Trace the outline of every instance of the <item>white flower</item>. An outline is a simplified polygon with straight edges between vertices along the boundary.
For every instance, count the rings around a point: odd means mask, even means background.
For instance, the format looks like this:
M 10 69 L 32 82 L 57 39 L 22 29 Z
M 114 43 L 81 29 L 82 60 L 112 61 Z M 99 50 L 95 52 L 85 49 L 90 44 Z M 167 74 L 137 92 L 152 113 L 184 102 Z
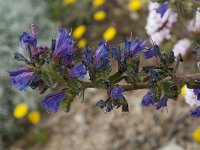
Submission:
M 182 56 L 186 55 L 191 46 L 191 41 L 190 40 L 185 38 L 186 39 L 182 39 L 177 42 L 174 46 L 173 51 L 175 56 L 176 56 L 180 53 Z
M 191 107 L 196 106 L 200 106 L 200 101 L 197 100 L 197 96 L 194 94 L 193 89 L 190 89 L 186 87 L 185 90 L 185 96 L 184 94 L 185 102 L 188 103 Z
M 156 13 L 156 9 L 161 5 L 159 3 L 155 3 L 151 2 L 149 4 L 149 14 L 147 19 L 147 23 L 145 28 L 148 35 L 151 36 L 152 40 L 156 42 L 158 45 L 163 42 L 163 41 L 171 38 L 170 31 L 170 29 L 177 20 L 177 13 L 173 12 L 170 8 L 166 11 L 163 17 L 158 13 Z
M 199 7 L 196 12 L 196 14 L 195 18 L 188 23 L 188 30 L 193 32 L 200 31 L 200 7 Z
M 163 28 L 163 29 L 159 31 L 152 34 L 151 35 L 152 40 L 156 42 L 157 45 L 158 43 L 158 45 L 164 41 L 166 39 L 170 39 L 171 38 L 170 29 L 168 28 Z

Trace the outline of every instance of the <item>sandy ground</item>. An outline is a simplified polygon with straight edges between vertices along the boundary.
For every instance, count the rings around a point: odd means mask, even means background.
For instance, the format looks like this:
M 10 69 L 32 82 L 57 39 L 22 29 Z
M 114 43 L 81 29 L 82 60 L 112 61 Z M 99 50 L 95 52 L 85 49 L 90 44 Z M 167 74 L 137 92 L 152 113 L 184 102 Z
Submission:
M 189 115 L 189 106 L 180 98 L 178 102 L 170 100 L 168 104 L 168 114 L 165 108 L 161 111 L 156 111 L 153 107 L 147 108 L 142 108 L 140 103 L 142 96 L 147 91 L 141 90 L 126 93 L 126 97 L 129 103 L 130 113 L 122 113 L 120 109 L 114 111 L 110 113 L 105 113 L 94 105 L 101 98 L 106 97 L 104 91 L 98 92 L 99 93 L 89 89 L 86 95 L 86 99 L 82 104 L 77 98 L 72 105 L 71 112 L 67 114 L 61 111 L 55 114 L 48 114 L 48 118 L 44 118 L 45 120 L 39 126 L 50 133 L 47 140 L 44 144 L 37 144 L 27 145 L 25 141 L 21 140 L 14 145 L 11 149 L 12 150 L 17 147 L 21 148 L 23 150 L 97 150 L 150 150 L 155 150 L 159 149 L 166 150 L 199 150 L 200 144 L 196 143 L 192 138 L 192 133 L 197 126 L 200 125 L 200 120 L 191 118 Z

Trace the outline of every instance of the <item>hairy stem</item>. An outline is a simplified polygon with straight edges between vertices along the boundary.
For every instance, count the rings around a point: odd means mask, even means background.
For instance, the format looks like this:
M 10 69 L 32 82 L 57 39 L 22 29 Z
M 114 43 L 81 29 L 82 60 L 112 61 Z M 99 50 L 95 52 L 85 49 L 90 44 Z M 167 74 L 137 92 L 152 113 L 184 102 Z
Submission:
M 200 80 L 200 73 L 195 73 L 197 74 L 193 74 L 182 76 L 174 76 L 172 77 L 172 81 L 173 81 L 177 84 L 184 84 L 190 81 L 196 80 Z
M 128 85 L 123 85 L 123 86 L 125 90 L 125 91 L 129 91 L 141 89 L 145 89 L 148 88 L 148 85 L 144 83 L 144 84 Z
M 197 74 L 193 74 L 182 76 L 172 76 L 171 79 L 168 80 L 172 80 L 175 84 L 183 85 L 188 82 L 190 81 L 199 80 L 200 80 L 200 73 L 195 73 Z M 123 86 L 125 91 L 129 91 L 141 89 L 146 89 L 148 88 L 148 84 L 146 83 L 138 83 L 140 84 L 130 85 L 121 85 Z M 78 81 L 82 84 L 83 89 L 92 88 L 100 88 L 98 87 L 97 87 L 95 83 L 91 82 Z M 106 88 L 106 85 L 105 86 Z

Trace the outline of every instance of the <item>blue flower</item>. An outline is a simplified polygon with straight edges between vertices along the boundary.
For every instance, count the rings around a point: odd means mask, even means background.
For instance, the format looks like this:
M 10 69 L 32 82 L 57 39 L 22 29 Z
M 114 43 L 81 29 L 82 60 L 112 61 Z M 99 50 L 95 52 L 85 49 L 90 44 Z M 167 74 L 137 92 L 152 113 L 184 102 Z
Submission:
M 42 54 L 45 53 L 48 49 L 49 48 L 45 45 L 40 45 L 42 46 L 38 46 L 37 49 L 37 54 L 38 52 L 40 56 Z
M 61 101 L 63 101 L 66 97 L 65 93 L 63 92 L 56 92 L 58 93 L 53 93 L 46 96 L 45 98 L 41 99 L 41 102 L 44 106 L 47 111 L 50 112 L 52 111 L 57 112 Z
M 99 44 L 97 49 L 94 55 L 94 62 L 93 60 L 95 70 L 102 70 L 108 67 L 109 65 L 109 61 L 110 63 L 109 59 L 108 50 L 106 43 L 107 42 L 101 41 Z
M 155 103 L 154 100 L 154 96 L 152 92 L 148 92 L 147 94 L 143 96 L 141 104 L 143 107 L 148 107 L 149 105 L 153 105 Z
M 158 110 L 162 108 L 162 107 L 166 107 L 167 105 L 168 97 L 166 96 L 162 96 L 160 100 L 155 106 L 156 109 Z
M 94 56 L 94 51 L 93 50 L 85 49 L 84 51 L 83 49 L 82 56 L 82 62 L 85 66 L 86 67 L 91 70 L 92 69 L 93 69 L 94 62 L 93 64 Z
M 117 86 L 119 87 L 115 87 L 111 92 L 111 96 L 110 94 L 111 98 L 115 99 L 119 99 L 124 98 L 124 88 L 121 86 Z
M 24 90 L 30 85 L 33 74 L 34 73 L 32 69 L 28 67 L 21 67 L 23 68 L 18 68 L 14 70 L 12 70 L 6 71 L 9 73 L 11 80 L 12 84 L 21 91 Z
M 154 49 L 150 48 L 144 51 L 145 57 L 147 59 L 151 58 L 157 54 L 155 53 Z
M 193 89 L 194 94 L 197 96 L 197 100 L 199 100 L 200 102 L 200 89 Z
M 128 58 L 130 57 L 128 56 L 132 56 L 127 54 L 131 51 L 128 51 L 127 47 L 126 49 L 127 45 L 126 47 L 127 43 L 127 41 L 125 38 L 124 41 L 125 45 L 124 50 L 120 50 L 122 49 L 119 47 L 112 47 L 111 50 L 112 58 L 116 61 L 118 62 L 118 70 L 119 72 L 123 72 L 127 69 L 126 60 Z
M 19 36 L 19 40 L 22 48 L 26 50 L 27 50 L 26 45 L 27 44 L 32 47 L 36 47 L 37 43 L 37 38 L 29 33 L 28 32 L 24 32 Z
M 95 65 L 95 70 L 102 70 L 106 69 L 109 65 L 110 64 L 110 60 L 107 58 L 102 58 L 99 63 Z
M 120 47 L 112 47 L 111 50 L 112 58 L 116 61 L 120 63 L 122 60 L 121 50 Z
M 157 56 L 161 59 L 162 59 L 162 55 L 160 51 L 160 49 L 158 45 L 154 43 L 153 47 L 145 50 L 144 52 L 146 60 L 147 59 L 154 57 L 152 56 Z
M 87 68 L 91 71 L 95 71 L 94 72 L 98 70 L 102 70 L 108 67 L 110 62 L 109 60 L 107 47 L 105 42 L 103 41 L 101 42 L 100 42 L 97 50 L 95 51 L 88 49 L 83 50 L 82 57 L 83 60 L 82 61 L 86 68 Z
M 59 28 L 56 39 L 55 49 L 53 53 L 53 57 L 55 61 L 57 61 L 61 59 L 63 64 L 66 66 L 69 66 L 71 63 L 74 57 L 74 53 L 75 49 L 74 48 L 74 43 L 76 42 L 72 41 L 72 38 L 70 34 L 66 32 L 66 30 L 61 28 L 60 30 Z
M 37 43 L 37 34 L 34 32 L 23 32 L 19 37 L 20 44 L 21 46 L 24 50 L 28 50 L 27 47 L 28 45 L 31 49 L 36 47 Z
M 129 42 L 130 46 L 130 50 L 133 55 L 134 55 L 143 50 L 144 50 L 145 47 L 142 41 L 143 40 L 140 40 L 137 36 L 133 42 L 131 42 L 133 41 Z
M 190 113 L 191 116 L 195 118 L 199 118 L 200 116 L 200 106 L 198 106 L 198 108 L 197 106 L 195 110 L 191 110 Z
M 143 40 L 140 40 L 137 36 L 134 41 L 129 40 L 125 39 L 122 40 L 122 41 L 124 44 L 124 51 L 122 53 L 122 59 L 124 60 L 132 57 L 139 52 L 143 50 L 144 50 L 145 47 L 142 41 Z
M 45 45 L 41 45 L 43 46 L 39 46 L 35 48 L 35 52 L 33 52 L 32 59 L 36 61 L 37 62 L 38 60 L 40 64 L 41 63 L 40 60 L 40 56 L 44 54 L 48 49 L 49 48 Z
M 99 44 L 97 49 L 95 53 L 95 59 L 94 60 L 95 64 L 99 64 L 97 63 L 103 58 L 108 58 L 108 50 L 106 44 L 107 43 L 103 41 L 102 40 Z
M 84 77 L 87 73 L 87 72 L 83 66 L 83 64 L 77 64 L 76 66 L 71 69 L 70 68 L 69 74 L 71 77 L 84 78 Z
M 161 19 L 163 17 L 165 13 L 169 8 L 169 7 L 168 3 L 165 3 L 161 5 L 160 4 L 159 8 L 156 9 L 156 13 L 159 13 L 161 15 Z
M 139 52 L 145 49 L 144 45 L 141 40 L 136 37 L 134 41 L 128 40 L 125 38 L 121 41 L 124 43 L 124 49 L 120 50 L 122 49 L 119 47 L 112 47 L 111 50 L 112 58 L 118 62 L 118 65 L 119 69 L 118 67 L 119 72 L 124 72 L 127 68 L 126 61 L 131 58 Z

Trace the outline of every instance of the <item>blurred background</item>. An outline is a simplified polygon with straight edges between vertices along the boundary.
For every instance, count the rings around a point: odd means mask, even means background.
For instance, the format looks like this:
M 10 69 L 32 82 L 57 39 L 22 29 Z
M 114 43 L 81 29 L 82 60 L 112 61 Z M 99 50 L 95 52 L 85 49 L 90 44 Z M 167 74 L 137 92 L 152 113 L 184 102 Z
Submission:
M 57 28 L 64 27 L 72 31 L 73 36 L 80 50 L 85 47 L 95 47 L 100 40 L 104 39 L 108 40 L 108 45 L 113 44 L 120 43 L 123 37 L 133 38 L 137 36 L 143 40 L 148 41 L 150 36 L 155 42 L 159 44 L 163 51 L 173 49 L 175 54 L 182 53 L 185 62 L 182 63 L 178 73 L 182 75 L 198 71 L 195 58 L 191 56 L 191 51 L 200 41 L 200 12 L 192 11 L 193 15 L 187 14 L 182 18 L 173 10 L 169 10 L 162 19 L 155 13 L 155 9 L 160 5 L 146 0 L 33 0 L 0 0 L 0 96 L 0 150 L 75 150 L 81 149 L 86 150 L 148 150 L 198 150 L 200 146 L 200 120 L 191 118 L 189 115 L 190 106 L 185 97 L 187 89 L 183 88 L 178 102 L 170 101 L 167 110 L 157 111 L 153 108 L 141 108 L 141 101 L 142 97 L 146 91 L 142 90 L 131 92 L 127 92 L 125 96 L 129 103 L 130 107 L 130 112 L 126 113 L 116 110 L 111 113 L 106 114 L 95 106 L 96 102 L 100 99 L 106 97 L 105 92 L 94 89 L 88 89 L 86 93 L 86 100 L 82 103 L 76 98 L 69 113 L 65 113 L 61 111 L 55 114 L 48 114 L 44 109 L 39 102 L 41 96 L 29 89 L 23 92 L 17 91 L 11 84 L 6 70 L 24 65 L 13 60 L 13 53 L 17 51 L 23 52 L 18 41 L 18 36 L 32 24 L 36 25 L 39 33 L 39 44 L 45 43 L 50 46 L 52 37 L 55 37 Z

